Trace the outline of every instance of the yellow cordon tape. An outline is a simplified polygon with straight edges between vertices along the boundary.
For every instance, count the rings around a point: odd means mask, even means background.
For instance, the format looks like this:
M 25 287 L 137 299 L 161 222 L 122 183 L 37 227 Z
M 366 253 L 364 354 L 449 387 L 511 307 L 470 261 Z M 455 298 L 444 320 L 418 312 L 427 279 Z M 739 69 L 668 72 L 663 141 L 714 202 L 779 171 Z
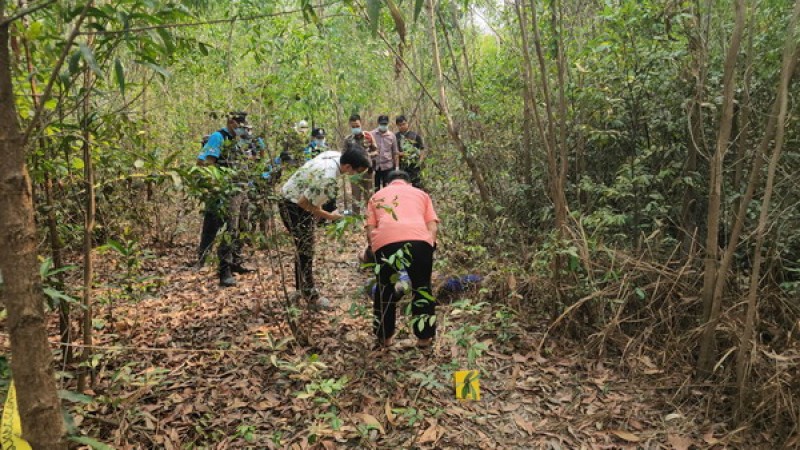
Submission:
M 22 433 L 21 422 L 17 405 L 15 387 L 12 379 L 4 406 L 2 417 L 0 421 L 0 444 L 3 450 L 31 450 L 31 446 L 26 441 L 22 439 Z

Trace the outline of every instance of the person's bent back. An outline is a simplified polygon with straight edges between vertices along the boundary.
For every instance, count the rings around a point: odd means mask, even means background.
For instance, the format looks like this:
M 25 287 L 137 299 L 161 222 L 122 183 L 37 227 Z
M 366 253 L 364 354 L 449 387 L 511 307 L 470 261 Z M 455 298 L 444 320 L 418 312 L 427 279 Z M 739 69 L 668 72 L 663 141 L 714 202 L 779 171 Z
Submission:
M 388 185 L 374 194 L 368 204 L 366 228 L 369 242 L 379 264 L 378 285 L 374 297 L 375 331 L 379 344 L 386 346 L 391 345 L 395 329 L 396 302 L 398 298 L 391 282 L 393 275 L 401 270 L 407 271 L 414 293 L 412 304 L 412 328 L 419 339 L 418 346 L 429 346 L 435 334 L 435 304 L 431 296 L 431 278 L 434 247 L 435 249 L 438 219 L 429 195 L 411 185 L 409 175 L 402 171 L 392 171 L 387 178 Z M 394 258 L 395 264 L 387 263 L 392 255 L 398 254 L 401 249 L 404 258 Z

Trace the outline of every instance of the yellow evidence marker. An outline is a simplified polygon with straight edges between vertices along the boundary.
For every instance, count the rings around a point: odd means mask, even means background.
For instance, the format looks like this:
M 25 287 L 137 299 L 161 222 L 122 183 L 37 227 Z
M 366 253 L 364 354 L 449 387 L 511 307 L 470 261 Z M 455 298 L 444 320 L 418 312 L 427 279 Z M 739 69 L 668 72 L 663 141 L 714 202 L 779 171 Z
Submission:
M 5 402 L 1 420 L 0 421 L 0 445 L 3 450 L 31 450 L 31 446 L 26 441 L 22 439 L 22 433 L 21 422 L 17 406 L 15 387 L 12 379 L 9 388 L 7 398 Z
M 457 371 L 454 373 L 456 398 L 464 400 L 480 400 L 480 391 L 479 374 L 478 370 L 465 370 L 463 371 Z

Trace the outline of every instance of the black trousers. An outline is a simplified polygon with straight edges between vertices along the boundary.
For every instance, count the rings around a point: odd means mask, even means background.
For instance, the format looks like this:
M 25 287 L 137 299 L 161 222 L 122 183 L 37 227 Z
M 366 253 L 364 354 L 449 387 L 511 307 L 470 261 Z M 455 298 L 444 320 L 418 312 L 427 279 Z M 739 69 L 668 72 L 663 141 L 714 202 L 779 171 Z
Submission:
M 325 203 L 322 207 L 323 210 L 327 212 L 331 213 L 335 211 L 337 206 L 336 201 L 336 199 L 334 198 Z
M 397 300 L 392 280 L 398 271 L 398 267 L 387 262 L 388 258 L 399 250 L 403 250 L 404 256 L 410 263 L 405 269 L 408 273 L 413 291 L 413 297 L 411 305 L 412 319 L 411 323 L 415 335 L 421 339 L 432 338 L 436 333 L 436 322 L 431 323 L 431 318 L 435 316 L 435 301 L 432 296 L 431 279 L 433 260 L 433 247 L 425 241 L 404 241 L 386 245 L 377 250 L 376 257 L 379 265 L 378 282 L 375 292 L 373 308 L 374 316 L 374 332 L 379 339 L 386 339 L 395 335 L 396 323 L 396 306 Z
M 387 178 L 388 174 L 393 170 L 391 169 L 387 170 L 375 170 L 375 182 L 374 189 L 376 192 L 387 185 Z
M 205 209 L 201 234 L 201 239 L 198 248 L 198 263 L 203 265 L 210 251 L 219 232 L 222 228 L 226 228 L 225 232 L 221 237 L 221 241 L 217 250 L 217 255 L 219 260 L 218 271 L 221 275 L 225 272 L 234 264 L 241 264 L 240 243 L 239 241 L 238 230 L 228 230 L 229 217 L 224 208 L 219 207 L 213 202 L 208 202 Z
M 314 219 L 313 215 L 296 204 L 287 200 L 282 200 L 279 205 L 280 212 L 284 225 L 293 237 L 295 248 L 295 281 L 297 289 L 305 295 L 311 295 L 315 289 L 313 274 L 314 236 Z

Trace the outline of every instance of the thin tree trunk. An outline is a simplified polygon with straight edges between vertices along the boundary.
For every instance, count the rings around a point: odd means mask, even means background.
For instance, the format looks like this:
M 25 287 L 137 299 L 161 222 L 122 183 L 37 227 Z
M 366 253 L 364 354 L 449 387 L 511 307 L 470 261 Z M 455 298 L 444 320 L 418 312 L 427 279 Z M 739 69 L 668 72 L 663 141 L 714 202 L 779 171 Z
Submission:
M 84 262 L 82 307 L 84 313 L 82 323 L 83 349 L 81 359 L 85 364 L 90 359 L 92 350 L 92 320 L 93 316 L 92 297 L 93 263 L 92 255 L 93 241 L 93 230 L 95 223 L 94 173 L 91 154 L 90 107 L 90 91 L 92 87 L 92 71 L 87 67 L 84 73 L 84 83 L 85 95 L 83 101 L 82 121 L 83 137 L 82 153 L 84 165 L 84 181 L 86 194 L 83 253 Z M 83 392 L 87 387 L 86 382 L 88 369 L 84 369 L 79 376 L 78 389 Z M 91 35 L 89 40 L 91 44 Z
M 44 169 L 44 187 L 47 216 L 48 234 L 51 251 L 51 256 L 54 270 L 60 269 L 64 266 L 61 254 L 62 245 L 59 237 L 53 197 L 53 184 L 50 171 Z M 63 347 L 63 361 L 67 363 L 72 360 L 72 347 L 68 345 L 71 341 L 72 329 L 70 319 L 70 304 L 62 300 L 58 302 L 60 336 Z M 22 41 L 26 57 L 26 65 L 30 74 L 34 74 L 34 68 L 29 43 L 23 36 Z M 40 99 L 37 87 L 36 77 L 32 75 L 29 79 L 31 91 L 32 102 L 35 108 L 38 108 Z M 47 152 L 48 159 L 52 159 L 51 151 L 44 138 L 40 138 L 38 142 L 41 149 Z M 63 274 L 59 272 L 57 289 L 61 290 L 63 286 Z
M 489 192 L 481 172 L 478 167 L 474 157 L 470 154 L 466 145 L 462 138 L 449 110 L 445 88 L 444 76 L 442 69 L 438 40 L 436 34 L 436 17 L 434 0 L 426 0 L 426 6 L 428 10 L 430 39 L 432 44 L 434 64 L 434 69 L 437 80 L 439 95 L 439 108 L 446 122 L 449 134 L 454 143 L 459 150 L 471 173 L 472 177 L 476 184 L 485 212 L 490 219 L 494 220 L 496 213 L 490 198 Z
M 705 97 L 706 63 L 707 42 L 703 32 L 703 15 L 699 5 L 696 5 L 694 17 L 695 27 L 688 35 L 688 47 L 691 60 L 689 77 L 694 79 L 694 96 L 689 108 L 689 132 L 687 145 L 688 151 L 686 164 L 683 173 L 684 178 L 693 176 L 697 169 L 697 164 L 701 146 L 704 141 L 703 124 L 704 120 L 701 105 Z M 682 243 L 681 247 L 684 255 L 689 256 L 695 252 L 698 226 L 696 218 L 698 202 L 697 194 L 692 183 L 688 183 L 684 191 L 681 215 Z
M 524 134 L 523 134 L 525 149 L 523 149 L 524 173 L 523 180 L 528 186 L 532 186 L 533 182 L 532 174 L 533 170 L 533 138 L 530 130 L 534 124 L 539 130 L 542 140 L 546 142 L 546 137 L 543 130 L 536 106 L 536 98 L 533 77 L 533 66 L 530 54 L 530 45 L 527 27 L 527 17 L 523 0 L 514 0 L 514 6 L 519 22 L 522 54 L 523 58 L 523 76 L 524 84 L 523 88 L 524 114 Z
M 735 5 L 736 22 L 730 41 L 724 64 L 723 89 L 723 105 L 716 148 L 710 164 L 709 201 L 707 220 L 708 226 L 706 241 L 705 269 L 702 296 L 704 307 L 704 318 L 706 324 L 702 334 L 698 362 L 698 373 L 702 376 L 710 375 L 715 356 L 714 349 L 715 332 L 721 308 L 721 298 L 715 302 L 714 287 L 718 277 L 725 277 L 724 273 L 719 273 L 719 242 L 718 238 L 722 197 L 723 161 L 729 145 L 732 125 L 735 91 L 736 64 L 744 28 L 745 0 L 736 0 Z
M 4 282 L 0 295 L 8 314 L 8 329 L 11 345 L 11 368 L 16 385 L 23 436 L 35 450 L 59 450 L 67 448 L 64 438 L 65 431 L 52 363 L 52 353 L 48 342 L 43 297 L 40 283 L 37 256 L 37 244 L 31 183 L 25 163 L 26 153 L 14 101 L 9 44 L 9 24 L 0 25 L 0 154 L 4 156 L 0 160 L 0 271 Z M 5 16 L 5 1 L 0 1 L 0 22 Z
M 777 166 L 783 149 L 785 134 L 789 87 L 794 69 L 793 61 L 796 61 L 798 45 L 795 38 L 795 31 L 797 22 L 800 15 L 800 0 L 795 2 L 793 17 L 790 22 L 783 54 L 783 64 L 778 92 L 779 111 L 778 115 L 774 149 L 769 162 L 766 185 L 756 232 L 756 243 L 754 251 L 754 263 L 748 292 L 745 325 L 738 352 L 736 372 L 737 377 L 738 401 L 737 415 L 741 418 L 748 394 L 747 383 L 757 307 L 757 296 L 763 259 L 762 250 L 767 229 L 767 225 Z
M 566 149 L 558 149 L 558 137 L 556 131 L 556 119 L 553 110 L 552 96 L 548 78 L 548 71 L 541 42 L 535 0 L 530 0 L 531 16 L 531 21 L 533 33 L 533 39 L 539 65 L 540 77 L 540 87 L 542 94 L 547 118 L 546 123 L 546 134 L 542 135 L 544 140 L 548 143 L 547 147 L 548 153 L 547 157 L 551 200 L 554 206 L 555 214 L 555 228 L 561 237 L 566 225 L 567 206 L 565 193 L 563 187 L 564 181 L 560 170 L 565 167 L 566 161 L 560 161 L 561 157 L 565 155 Z M 561 259 L 558 255 L 554 260 L 553 272 L 556 277 L 561 265 Z M 564 74 L 559 74 L 560 79 Z

